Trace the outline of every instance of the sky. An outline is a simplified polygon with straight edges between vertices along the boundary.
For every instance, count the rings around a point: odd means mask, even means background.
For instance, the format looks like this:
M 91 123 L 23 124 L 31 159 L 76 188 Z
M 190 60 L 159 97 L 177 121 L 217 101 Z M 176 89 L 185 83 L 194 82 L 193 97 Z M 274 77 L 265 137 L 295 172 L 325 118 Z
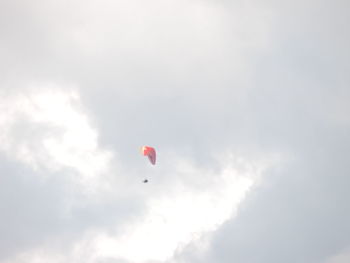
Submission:
M 349 2 L 344 0 L 288 0 L 284 1 L 266 0 L 115 0 L 47 0 L 5 0 L 0 4 L 0 263 L 218 263 L 232 262 L 241 263 L 346 263 L 350 261 L 350 191 L 350 136 L 350 67 Z M 157 164 L 153 167 L 139 151 L 144 144 L 157 149 Z

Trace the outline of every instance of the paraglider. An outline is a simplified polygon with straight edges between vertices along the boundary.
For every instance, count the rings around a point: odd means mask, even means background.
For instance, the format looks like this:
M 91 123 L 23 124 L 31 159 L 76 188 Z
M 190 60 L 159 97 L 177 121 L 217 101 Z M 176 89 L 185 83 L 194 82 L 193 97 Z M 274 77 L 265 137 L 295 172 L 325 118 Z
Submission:
M 155 165 L 156 161 L 156 152 L 154 148 L 149 146 L 144 146 L 142 147 L 141 148 L 141 153 L 145 156 L 147 156 L 152 165 Z M 148 179 L 146 179 L 142 182 L 144 183 L 148 183 Z
M 154 148 L 149 146 L 143 146 L 141 149 L 141 153 L 145 156 L 147 156 L 152 165 L 155 165 L 156 161 L 156 152 Z

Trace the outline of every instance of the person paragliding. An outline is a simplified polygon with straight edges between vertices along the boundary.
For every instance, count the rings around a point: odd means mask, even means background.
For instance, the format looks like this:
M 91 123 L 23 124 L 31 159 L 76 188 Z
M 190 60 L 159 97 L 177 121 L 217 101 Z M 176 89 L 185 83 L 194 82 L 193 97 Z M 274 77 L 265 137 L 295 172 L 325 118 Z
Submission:
M 145 156 L 147 156 L 151 164 L 154 165 L 156 164 L 156 152 L 154 148 L 149 146 L 142 146 L 141 149 L 141 153 Z M 146 179 L 142 182 L 144 183 L 148 183 L 148 179 Z

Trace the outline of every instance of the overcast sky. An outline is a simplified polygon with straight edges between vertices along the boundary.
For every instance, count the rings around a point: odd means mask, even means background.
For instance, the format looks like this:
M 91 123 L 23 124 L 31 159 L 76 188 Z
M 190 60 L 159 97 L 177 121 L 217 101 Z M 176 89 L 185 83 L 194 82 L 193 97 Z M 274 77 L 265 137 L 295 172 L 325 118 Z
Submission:
M 350 87 L 350 69 L 349 2 L 345 0 L 248 0 L 87 0 L 12 0 L 2 0 L 0 7 L 0 263 L 232 263 L 350 263 Z M 141 145 L 151 145 L 157 149 L 157 163 L 154 167 L 139 152 Z M 149 184 L 141 183 L 147 177 Z

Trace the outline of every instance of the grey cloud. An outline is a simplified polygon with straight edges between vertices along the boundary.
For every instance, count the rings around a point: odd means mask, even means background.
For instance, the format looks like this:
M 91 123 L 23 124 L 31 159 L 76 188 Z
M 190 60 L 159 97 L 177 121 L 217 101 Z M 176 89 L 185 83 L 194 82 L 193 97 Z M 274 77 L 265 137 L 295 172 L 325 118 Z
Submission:
M 237 216 L 213 234 L 208 253 L 192 252 L 192 246 L 178 254 L 176 259 L 191 262 L 319 262 L 349 245 L 347 201 L 349 138 L 348 100 L 349 36 L 346 30 L 348 5 L 346 1 L 283 1 L 251 2 L 252 7 L 263 10 L 264 15 L 256 17 L 245 1 L 221 1 L 217 13 L 221 20 L 209 13 L 200 17 L 180 11 L 188 6 L 174 3 L 176 18 L 170 7 L 151 5 L 138 7 L 125 5 L 124 16 L 117 6 L 106 0 L 94 7 L 94 1 L 81 7 L 80 1 L 58 3 L 31 1 L 14 1 L 1 3 L 1 43 L 3 86 L 21 89 L 26 83 L 54 82 L 78 86 L 87 112 L 100 135 L 99 139 L 102 146 L 115 152 L 123 152 L 120 157 L 124 173 L 117 178 L 139 177 L 143 166 L 135 154 L 139 146 L 146 143 L 157 147 L 161 153 L 175 153 L 179 156 L 189 158 L 209 169 L 218 168 L 214 156 L 229 149 L 246 156 L 263 155 L 275 152 L 293 157 L 287 165 L 267 172 L 264 182 L 243 204 Z M 29 177 L 21 176 L 16 164 L 3 160 L 4 183 L 2 192 L 5 221 L 2 225 L 4 233 L 2 258 L 67 230 L 69 236 L 77 236 L 89 227 L 108 227 L 120 219 L 143 212 L 142 193 L 134 199 L 127 195 L 121 202 L 117 196 L 107 195 L 95 203 L 71 192 L 70 182 L 51 179 L 42 184 L 36 179 L 33 171 L 24 171 Z M 77 199 L 79 204 L 72 212 L 72 219 L 62 219 L 63 197 Z M 211 0 L 197 5 L 209 5 L 209 9 L 218 7 Z M 250 28 L 261 23 L 262 27 L 250 34 Z M 171 176 L 162 169 L 162 177 Z M 122 191 L 116 178 L 116 189 Z M 65 172 L 64 181 L 71 176 Z M 8 189 L 17 189 L 17 195 Z
M 58 234 L 59 229 L 61 229 L 63 203 L 67 192 L 61 188 L 61 184 L 62 176 L 51 179 L 55 182 L 46 182 L 38 179 L 32 171 L 15 162 L 9 160 L 3 156 L 1 158 L 1 215 L 1 231 L 2 235 L 1 240 L 1 259 L 30 246 L 35 246 L 47 238 L 47 234 L 52 235 Z
M 247 199 L 242 205 L 237 216 L 225 224 L 216 232 L 212 234 L 212 243 L 206 253 L 190 247 L 178 255 L 178 259 L 187 262 L 316 262 L 321 262 L 345 249 L 349 246 L 349 210 L 347 204 L 350 198 L 347 188 L 350 182 L 348 178 L 349 164 L 349 118 L 343 115 L 349 108 L 343 104 L 350 99 L 347 84 L 349 80 L 346 70 L 349 66 L 349 53 L 341 47 L 349 41 L 349 35 L 342 30 L 347 23 L 339 23 L 345 19 L 344 10 L 348 9 L 348 3 L 341 1 L 331 3 L 310 1 L 305 3 L 295 1 L 288 4 L 285 8 L 274 2 L 271 6 L 280 12 L 272 39 L 272 45 L 256 59 L 256 69 L 253 77 L 255 86 L 250 91 L 249 121 L 256 132 L 250 138 L 263 149 L 288 153 L 291 158 L 290 163 L 279 170 L 267 172 L 265 180 Z
M 350 215 L 346 207 L 349 196 L 346 189 L 348 183 L 347 176 L 348 165 L 344 165 L 344 160 L 337 155 L 348 155 L 348 150 L 337 152 L 332 158 L 327 154 L 312 153 L 304 154 L 299 152 L 301 158 L 286 171 L 275 174 L 269 182 L 270 185 L 263 187 L 252 196 L 240 212 L 237 218 L 226 224 L 215 236 L 211 252 L 212 258 L 211 262 L 218 260 L 222 262 L 229 262 L 233 259 L 239 262 L 277 262 L 282 260 L 286 262 L 319 262 L 323 259 L 349 243 L 348 222 Z
M 79 240 L 84 231 L 93 228 L 97 229 L 103 227 L 103 231 L 116 234 L 127 219 L 131 220 L 142 211 L 139 198 L 122 197 L 109 194 L 103 194 L 92 200 L 85 194 L 81 192 L 81 187 L 73 180 L 76 176 L 73 171 L 59 171 L 55 173 L 48 171 L 34 171 L 30 168 L 13 161 L 2 155 L 0 164 L 1 182 L 0 200 L 1 214 L 1 239 L 0 262 L 21 252 L 53 240 L 52 247 L 57 246 L 56 249 L 63 249 L 67 253 L 71 249 L 68 245 L 75 240 Z M 118 222 L 118 227 L 114 226 Z

